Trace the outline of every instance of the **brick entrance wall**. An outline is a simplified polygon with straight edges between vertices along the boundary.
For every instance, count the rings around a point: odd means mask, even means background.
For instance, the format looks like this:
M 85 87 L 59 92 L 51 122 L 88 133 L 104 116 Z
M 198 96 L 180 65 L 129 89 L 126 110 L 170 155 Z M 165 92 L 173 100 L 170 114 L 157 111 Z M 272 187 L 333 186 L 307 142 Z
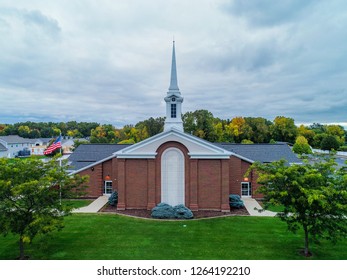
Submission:
M 229 159 L 190 159 L 187 148 L 183 145 L 177 142 L 166 142 L 157 149 L 157 155 L 155 159 L 120 159 L 114 158 L 99 164 L 80 172 L 80 175 L 89 175 L 90 177 L 87 197 L 97 197 L 102 195 L 105 176 L 109 175 L 112 179 L 113 189 L 118 191 L 119 200 L 118 205 L 118 209 L 151 209 L 157 204 L 161 202 L 161 156 L 166 149 L 173 147 L 181 150 L 184 155 L 185 167 L 185 205 L 194 211 L 205 209 L 220 211 L 230 211 L 229 207 L 228 198 L 229 194 L 237 194 L 241 195 L 241 183 L 250 163 L 244 161 L 232 155 Z M 253 191 L 257 188 L 255 177 L 252 173 L 249 179 L 252 183 Z M 262 197 L 259 194 L 255 197 Z

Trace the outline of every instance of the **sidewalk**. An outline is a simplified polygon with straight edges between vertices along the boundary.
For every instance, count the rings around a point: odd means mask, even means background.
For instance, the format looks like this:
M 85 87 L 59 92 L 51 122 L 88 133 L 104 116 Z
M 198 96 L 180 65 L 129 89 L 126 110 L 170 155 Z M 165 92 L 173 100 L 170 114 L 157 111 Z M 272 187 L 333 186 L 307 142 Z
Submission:
M 90 204 L 88 206 L 79 208 L 73 210 L 72 213 L 95 213 L 99 211 L 108 201 L 109 196 L 100 196 Z
M 252 198 L 245 198 L 243 197 L 242 199 L 244 203 L 245 207 L 251 216 L 260 216 L 273 217 L 278 213 L 266 210 L 261 212 L 259 212 L 255 209 L 262 209 L 262 208 L 256 200 Z

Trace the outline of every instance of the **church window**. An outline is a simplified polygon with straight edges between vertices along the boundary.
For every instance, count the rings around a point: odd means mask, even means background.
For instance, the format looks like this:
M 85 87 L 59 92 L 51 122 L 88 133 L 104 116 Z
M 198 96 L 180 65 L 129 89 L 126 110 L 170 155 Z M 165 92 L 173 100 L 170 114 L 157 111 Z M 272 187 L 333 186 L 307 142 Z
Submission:
M 171 104 L 171 118 L 176 118 L 176 104 Z

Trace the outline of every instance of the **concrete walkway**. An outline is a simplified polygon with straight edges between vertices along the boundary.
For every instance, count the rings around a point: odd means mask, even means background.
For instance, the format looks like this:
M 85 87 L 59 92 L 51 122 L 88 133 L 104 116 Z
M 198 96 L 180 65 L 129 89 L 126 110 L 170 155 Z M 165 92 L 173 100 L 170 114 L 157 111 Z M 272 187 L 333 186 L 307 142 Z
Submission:
M 255 209 L 262 209 L 262 208 L 256 200 L 251 198 L 243 197 L 242 199 L 244 203 L 245 207 L 251 216 L 261 216 L 274 217 L 277 213 L 266 210 L 262 212 L 257 212 L 259 211 Z M 108 201 L 109 196 L 101 196 L 95 200 L 89 205 L 88 206 L 79 208 L 72 211 L 74 213 L 95 213 L 99 211 Z
M 252 198 L 242 197 L 241 199 L 243 200 L 245 207 L 251 216 L 262 216 L 273 217 L 278 213 L 266 210 L 259 213 L 257 209 L 262 209 L 262 208 L 256 200 Z
M 88 206 L 75 209 L 71 212 L 76 213 L 95 213 L 99 211 L 108 201 L 109 196 L 100 196 L 90 204 Z

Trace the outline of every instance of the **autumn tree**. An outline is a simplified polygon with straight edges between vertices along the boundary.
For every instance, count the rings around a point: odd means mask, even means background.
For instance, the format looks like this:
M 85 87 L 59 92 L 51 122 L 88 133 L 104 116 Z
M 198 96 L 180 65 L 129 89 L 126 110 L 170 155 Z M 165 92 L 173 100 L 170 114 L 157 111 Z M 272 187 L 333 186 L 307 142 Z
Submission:
M 60 165 L 56 158 L 48 162 L 44 162 L 36 158 L 29 158 L 25 160 L 15 159 L 6 159 L 2 158 L 0 161 L 0 232 L 6 235 L 11 233 L 19 236 L 19 259 L 25 259 L 24 245 L 31 242 L 39 234 L 46 234 L 52 231 L 61 229 L 63 226 L 63 218 L 72 210 L 70 207 L 60 203 L 60 197 L 68 198 L 75 197 L 83 190 L 82 186 L 87 178 L 76 175 L 70 177 L 67 172 L 67 167 L 66 163 Z
M 307 140 L 309 145 L 313 145 L 314 143 L 314 138 L 316 134 L 313 130 L 308 128 L 303 125 L 300 125 L 298 128 L 298 135 L 301 136 L 305 137 Z
M 116 140 L 115 128 L 111 125 L 103 125 L 99 126 L 94 129 L 92 129 L 91 133 L 90 142 L 93 143 L 114 143 L 118 142 Z
M 282 221 L 286 222 L 289 230 L 295 232 L 301 228 L 304 234 L 304 252 L 305 256 L 310 256 L 309 246 L 310 238 L 316 239 L 323 238 L 336 242 L 338 239 L 347 235 L 347 170 L 343 167 L 337 168 L 334 159 L 326 160 L 323 159 L 313 164 L 306 162 L 302 164 L 289 165 L 284 160 L 265 164 L 255 162 L 248 172 L 255 169 L 258 174 L 258 182 L 260 186 L 257 191 L 264 195 L 264 209 L 267 209 L 270 204 L 283 205 L 283 212 L 276 214 Z
M 335 137 L 339 144 L 339 145 L 343 145 L 345 142 L 345 131 L 343 127 L 339 125 L 327 125 L 326 128 L 326 132 L 327 134 Z
M 30 128 L 27 126 L 20 126 L 18 129 L 18 135 L 21 137 L 28 138 L 30 132 Z
M 232 136 L 235 141 L 235 142 L 239 143 L 246 139 L 246 140 L 250 140 L 252 133 L 252 129 L 243 117 L 234 117 L 231 121 L 229 125 L 230 131 Z

